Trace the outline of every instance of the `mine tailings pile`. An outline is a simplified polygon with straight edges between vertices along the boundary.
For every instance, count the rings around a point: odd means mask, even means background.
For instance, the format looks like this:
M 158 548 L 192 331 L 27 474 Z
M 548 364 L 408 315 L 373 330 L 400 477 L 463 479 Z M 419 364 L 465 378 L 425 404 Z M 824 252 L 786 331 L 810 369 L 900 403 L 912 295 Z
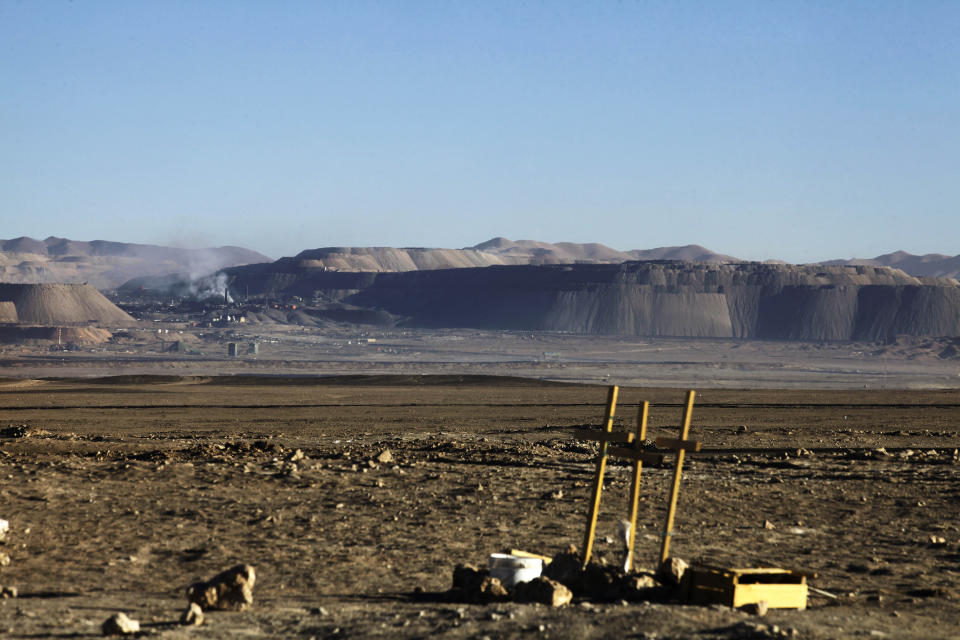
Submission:
M 133 324 L 134 320 L 91 286 L 83 284 L 14 284 L 0 283 L 0 337 L 7 341 L 26 339 L 55 340 L 60 339 L 78 342 L 101 342 L 110 336 L 109 332 L 93 325 L 125 326 Z
M 618 264 L 515 266 L 373 273 L 349 273 L 300 268 L 291 263 L 238 267 L 226 272 L 236 277 L 235 288 L 247 287 L 251 293 L 283 292 L 299 296 L 323 291 L 352 305 L 380 310 L 405 318 L 403 325 L 412 327 L 566 331 L 583 334 L 834 341 L 852 340 L 885 341 L 897 336 L 960 336 L 960 285 L 953 279 L 917 278 L 890 267 L 854 266 L 788 265 L 752 263 L 712 264 L 666 261 L 643 261 Z

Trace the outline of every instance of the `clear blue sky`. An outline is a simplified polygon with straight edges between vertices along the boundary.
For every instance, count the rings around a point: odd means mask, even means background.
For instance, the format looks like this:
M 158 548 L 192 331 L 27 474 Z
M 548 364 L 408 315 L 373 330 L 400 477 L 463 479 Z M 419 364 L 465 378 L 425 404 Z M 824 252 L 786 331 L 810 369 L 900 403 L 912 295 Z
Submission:
M 464 247 L 497 236 L 548 241 L 600 242 L 621 250 L 693 243 L 748 259 L 778 258 L 801 262 L 893 252 L 960 254 L 960 3 L 953 1 L 856 2 L 400 1 L 215 1 L 0 0 L 0 238 L 56 236 L 192 246 L 242 245 L 275 257 L 330 245 Z

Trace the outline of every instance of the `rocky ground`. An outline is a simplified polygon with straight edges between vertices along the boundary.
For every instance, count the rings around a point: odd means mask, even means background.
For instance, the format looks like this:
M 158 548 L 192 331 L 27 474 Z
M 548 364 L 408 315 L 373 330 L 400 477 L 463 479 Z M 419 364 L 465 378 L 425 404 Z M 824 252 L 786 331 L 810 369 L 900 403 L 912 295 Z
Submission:
M 119 611 L 140 622 L 140 634 L 167 637 L 392 637 L 778 638 L 942 638 L 960 635 L 960 531 L 956 517 L 960 500 L 960 393 L 954 390 L 903 391 L 701 390 L 690 433 L 704 448 L 686 460 L 673 553 L 690 561 L 739 566 L 773 565 L 818 573 L 811 585 L 836 597 L 812 594 L 806 611 L 772 610 L 762 617 L 720 607 L 580 598 L 561 608 L 516 603 L 468 604 L 445 601 L 455 564 L 484 564 L 489 553 L 516 548 L 552 555 L 582 541 L 595 449 L 571 436 L 574 427 L 600 424 L 605 387 L 481 377 L 366 376 L 340 379 L 125 377 L 102 380 L 6 379 L 0 386 L 0 517 L 11 524 L 0 557 L 0 585 L 17 589 L 17 597 L 0 598 L 0 632 L 12 637 L 80 637 L 98 635 L 106 618 Z M 208 612 L 201 627 L 179 626 L 189 586 L 242 562 L 256 567 L 255 605 L 243 612 Z M 638 565 L 654 565 L 671 470 L 668 466 L 644 469 L 637 551 Z M 680 419 L 683 389 L 623 388 L 617 425 L 630 429 L 640 400 L 652 401 L 650 436 L 672 435 Z M 613 565 L 622 558 L 615 523 L 626 514 L 630 471 L 618 463 L 609 470 L 598 530 L 597 556 Z

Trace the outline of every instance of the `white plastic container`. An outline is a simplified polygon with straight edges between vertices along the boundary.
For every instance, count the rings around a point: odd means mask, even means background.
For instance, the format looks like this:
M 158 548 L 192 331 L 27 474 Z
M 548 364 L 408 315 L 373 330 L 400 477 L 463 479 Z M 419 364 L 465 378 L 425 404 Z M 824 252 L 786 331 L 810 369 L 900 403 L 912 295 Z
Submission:
M 518 583 L 533 580 L 541 575 L 543 567 L 543 561 L 538 558 L 530 558 L 498 553 L 489 555 L 490 576 L 499 580 L 506 588 L 511 588 Z

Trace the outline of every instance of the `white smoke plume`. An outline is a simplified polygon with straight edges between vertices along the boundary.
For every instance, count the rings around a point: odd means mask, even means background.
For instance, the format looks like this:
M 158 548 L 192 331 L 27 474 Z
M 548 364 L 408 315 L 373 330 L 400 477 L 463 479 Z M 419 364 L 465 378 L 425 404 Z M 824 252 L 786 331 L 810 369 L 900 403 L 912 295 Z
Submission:
M 227 275 L 216 270 L 223 268 L 223 264 L 219 256 L 211 252 L 196 250 L 191 252 L 186 272 L 188 279 L 186 287 L 186 295 L 200 300 L 218 299 L 230 303 L 235 302 L 229 292 L 229 280 Z
M 230 303 L 234 301 L 229 292 L 228 283 L 228 277 L 222 273 L 216 273 L 190 280 L 187 284 L 187 296 L 195 298 L 199 300 L 207 300 L 211 299 L 223 301 Z

